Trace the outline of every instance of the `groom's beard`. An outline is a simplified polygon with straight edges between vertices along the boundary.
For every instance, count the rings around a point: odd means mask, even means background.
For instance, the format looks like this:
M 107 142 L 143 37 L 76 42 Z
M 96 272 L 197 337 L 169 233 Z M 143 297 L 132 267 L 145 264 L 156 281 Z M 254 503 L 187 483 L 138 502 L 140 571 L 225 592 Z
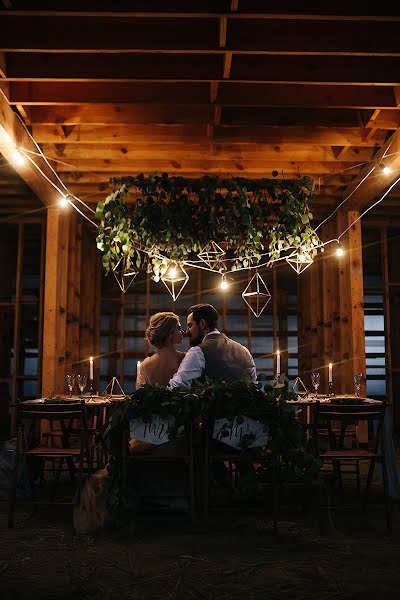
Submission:
M 189 337 L 189 341 L 190 347 L 192 347 L 197 346 L 201 344 L 204 338 L 204 334 L 200 332 L 196 337 L 191 336 Z

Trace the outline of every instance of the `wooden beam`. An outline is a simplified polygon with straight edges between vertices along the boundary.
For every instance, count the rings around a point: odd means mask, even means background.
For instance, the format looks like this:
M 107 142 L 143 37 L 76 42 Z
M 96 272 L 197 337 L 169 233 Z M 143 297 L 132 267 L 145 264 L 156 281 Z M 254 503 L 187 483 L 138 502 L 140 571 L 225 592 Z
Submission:
M 305 144 L 267 144 L 247 143 L 239 144 L 217 143 L 212 147 L 207 143 L 188 143 L 184 145 L 170 143 L 149 145 L 145 144 L 101 144 L 78 143 L 42 144 L 42 150 L 46 157 L 78 160 L 82 158 L 88 160 L 101 159 L 112 160 L 165 159 L 172 158 L 181 160 L 213 158 L 224 159 L 270 160 L 327 161 L 339 160 L 353 163 L 357 162 L 370 161 L 372 157 L 373 147 L 352 148 L 348 146 L 332 148 L 324 145 Z M 221 107 L 217 104 L 214 109 L 218 112 L 218 123 L 221 116 Z
M 216 13 L 85 13 L 41 12 L 39 16 L 37 11 L 3 11 L 0 16 L 0 24 L 2 32 L 0 49 L 9 52 L 27 51 L 38 52 L 66 51 L 83 52 L 120 52 L 167 51 L 206 52 L 214 51 L 218 46 L 220 14 Z M 229 20 L 230 42 L 231 49 L 236 51 L 310 54 L 333 53 L 359 54 L 372 55 L 386 54 L 399 55 L 398 48 L 393 41 L 397 39 L 398 29 L 398 18 L 394 16 L 376 17 L 339 17 L 331 15 L 301 15 L 247 14 L 232 12 L 225 15 Z M 118 16 L 118 26 L 110 26 L 110 16 Z M 36 17 L 35 27 L 32 27 L 32 16 Z M 96 27 L 93 27 L 93 15 L 96 15 Z
M 362 211 L 383 195 L 388 188 L 396 181 L 399 176 L 400 166 L 400 129 L 394 133 L 386 144 L 376 153 L 373 163 L 366 165 L 355 179 L 344 191 L 344 197 L 348 197 L 351 193 L 347 206 L 350 208 Z M 380 168 L 381 160 L 384 160 L 384 164 L 388 166 L 392 169 L 391 173 L 386 176 Z
M 220 18 L 219 25 L 219 45 L 222 49 L 226 46 L 227 28 L 227 17 L 222 17 Z
M 224 55 L 223 75 L 224 80 L 225 79 L 229 79 L 230 78 L 230 74 L 232 62 L 232 54 L 233 53 L 229 52 Z
M 31 151 L 37 153 L 37 149 L 24 127 L 10 107 L 3 95 L 0 92 L 0 151 L 4 158 L 13 166 L 15 170 L 44 204 L 50 206 L 56 203 L 59 198 L 59 194 L 43 176 L 39 172 L 35 166 L 27 159 L 23 165 L 17 164 L 15 160 L 15 150 L 16 146 L 23 148 L 26 151 Z M 52 182 L 57 180 L 43 159 L 39 156 L 34 156 L 35 163 L 45 174 Z
M 0 52 L 0 77 L 2 78 L 6 78 L 6 56 L 4 52 Z
M 78 125 L 67 139 L 52 125 L 33 124 L 32 129 L 35 140 L 39 143 L 93 143 L 98 144 L 100 139 L 103 144 L 152 143 L 200 143 L 206 139 L 206 124 L 200 125 L 183 124 L 175 125 L 114 125 L 110 127 L 106 125 Z M 384 143 L 384 133 L 373 141 L 362 141 L 359 128 L 343 128 L 288 126 L 236 126 L 222 125 L 216 129 L 216 137 L 220 143 L 239 144 L 255 143 L 268 144 L 280 144 L 285 143 L 289 140 L 294 144 L 304 143 L 331 146 L 374 146 L 378 143 Z

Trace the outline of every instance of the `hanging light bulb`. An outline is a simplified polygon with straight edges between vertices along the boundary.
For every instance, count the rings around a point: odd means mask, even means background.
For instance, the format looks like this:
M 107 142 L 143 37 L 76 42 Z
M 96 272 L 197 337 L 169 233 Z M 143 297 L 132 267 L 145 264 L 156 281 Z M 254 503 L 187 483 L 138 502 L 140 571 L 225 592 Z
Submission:
M 228 284 L 226 280 L 226 278 L 224 274 L 222 274 L 220 285 L 221 290 L 225 290 L 224 291 L 228 288 Z
M 300 262 L 303 263 L 306 261 L 306 257 L 304 253 L 302 252 L 301 252 L 298 257 Z
M 339 242 L 338 241 L 338 245 L 336 249 L 336 254 L 338 257 L 342 256 L 344 252 L 342 247 L 341 246 Z
M 168 270 L 168 277 L 172 279 L 175 279 L 177 275 L 177 271 L 176 266 L 172 265 Z
M 61 196 L 60 203 L 59 201 L 61 207 L 63 208 L 67 207 L 69 203 L 68 199 L 64 196 L 62 198 Z
M 382 162 L 379 165 L 379 166 L 382 170 L 383 174 L 387 175 L 391 173 L 392 171 L 393 170 Z

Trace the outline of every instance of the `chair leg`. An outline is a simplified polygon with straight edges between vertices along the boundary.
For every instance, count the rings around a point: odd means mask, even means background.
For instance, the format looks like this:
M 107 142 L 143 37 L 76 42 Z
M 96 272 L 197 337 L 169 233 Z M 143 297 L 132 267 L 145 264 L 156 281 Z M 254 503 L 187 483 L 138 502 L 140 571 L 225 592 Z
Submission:
M 392 532 L 392 524 L 391 505 L 391 501 L 388 492 L 388 480 L 387 476 L 386 463 L 384 458 L 381 463 L 382 465 L 383 487 L 384 493 L 384 498 L 386 518 L 387 528 L 388 532 Z
M 9 492 L 9 500 L 8 523 L 8 528 L 14 528 L 14 518 L 16 502 L 16 494 L 17 488 L 18 472 L 19 458 L 17 455 L 15 462 L 14 468 L 12 476 L 10 489 Z
M 364 494 L 363 510 L 365 511 L 367 506 L 369 491 L 373 476 L 375 465 L 375 459 L 371 459 L 368 474 L 366 486 Z

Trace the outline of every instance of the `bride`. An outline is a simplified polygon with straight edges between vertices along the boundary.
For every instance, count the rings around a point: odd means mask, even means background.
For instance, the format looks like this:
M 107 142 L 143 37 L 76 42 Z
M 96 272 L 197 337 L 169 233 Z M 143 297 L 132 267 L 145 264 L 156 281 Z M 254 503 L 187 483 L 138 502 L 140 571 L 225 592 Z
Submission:
M 185 352 L 177 351 L 176 346 L 182 343 L 183 335 L 184 331 L 181 326 L 178 316 L 172 312 L 159 312 L 151 317 L 150 321 L 145 333 L 145 339 L 157 350 L 154 354 L 143 361 L 140 367 L 136 383 L 136 390 L 145 384 L 156 384 L 162 386 L 167 386 L 170 380 L 177 371 L 181 362 L 185 356 Z

